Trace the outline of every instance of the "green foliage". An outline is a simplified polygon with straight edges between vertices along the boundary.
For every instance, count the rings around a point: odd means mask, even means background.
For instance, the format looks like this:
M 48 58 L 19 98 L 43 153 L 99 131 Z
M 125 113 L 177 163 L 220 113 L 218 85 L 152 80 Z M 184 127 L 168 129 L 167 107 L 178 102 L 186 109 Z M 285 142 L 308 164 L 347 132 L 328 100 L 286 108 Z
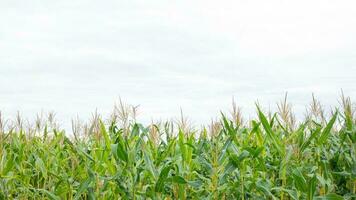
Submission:
M 351 112 L 340 113 L 335 112 L 329 121 L 308 119 L 295 128 L 291 125 L 285 125 L 277 115 L 267 116 L 258 107 L 258 120 L 252 120 L 246 124 L 229 119 L 223 115 L 217 129 L 210 132 L 204 127 L 201 132 L 185 130 L 178 127 L 170 129 L 169 124 L 161 125 L 157 124 L 146 127 L 141 124 L 133 123 L 120 127 L 115 123 L 111 123 L 109 128 L 99 119 L 97 131 L 84 137 L 71 139 L 62 131 L 45 129 L 43 136 L 31 135 L 22 130 L 16 131 L 0 132 L 0 199 L 296 199 L 354 199 L 356 187 L 356 125 Z

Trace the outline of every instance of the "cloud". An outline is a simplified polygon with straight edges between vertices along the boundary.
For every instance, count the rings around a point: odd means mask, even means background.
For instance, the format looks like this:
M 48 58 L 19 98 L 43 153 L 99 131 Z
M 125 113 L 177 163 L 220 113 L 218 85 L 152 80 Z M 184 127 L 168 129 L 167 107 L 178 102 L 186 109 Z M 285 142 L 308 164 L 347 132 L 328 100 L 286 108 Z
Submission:
M 107 111 L 119 96 L 134 104 L 141 104 L 146 112 L 145 119 L 175 116 L 181 107 L 197 121 L 205 122 L 217 114 L 221 108 L 228 108 L 233 95 L 249 114 L 254 112 L 254 102 L 257 98 L 267 106 L 282 98 L 285 92 L 289 90 L 291 99 L 295 99 L 299 112 L 303 110 L 302 105 L 308 102 L 311 92 L 315 92 L 328 102 L 335 104 L 334 100 L 342 87 L 350 97 L 356 98 L 354 90 L 356 69 L 356 15 L 353 9 L 356 5 L 353 1 L 309 1 L 287 2 L 274 0 L 270 1 L 181 1 L 175 2 L 159 0 L 153 1 L 82 1 L 22 1 L 24 2 L 4 1 L 0 9 L 0 22 L 5 28 L 0 31 L 0 103 L 0 109 L 11 113 L 24 109 L 31 116 L 35 110 L 54 109 L 66 116 L 74 116 L 76 112 L 88 113 L 94 110 L 96 106 Z

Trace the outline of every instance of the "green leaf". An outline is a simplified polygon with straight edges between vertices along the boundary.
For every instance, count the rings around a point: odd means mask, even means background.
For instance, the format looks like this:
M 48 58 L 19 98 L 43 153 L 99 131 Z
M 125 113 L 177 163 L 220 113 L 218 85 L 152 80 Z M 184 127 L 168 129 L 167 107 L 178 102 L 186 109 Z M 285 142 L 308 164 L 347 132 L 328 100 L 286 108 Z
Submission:
M 294 200 L 299 200 L 298 195 L 296 191 L 282 188 L 281 190 L 285 192 Z
M 44 163 L 40 157 L 36 156 L 35 166 L 36 164 L 36 166 L 40 171 L 44 178 L 47 178 L 47 170 L 44 164 Z
M 89 178 L 81 184 L 79 188 L 74 197 L 75 200 L 79 199 L 81 196 L 83 192 L 89 188 L 89 185 L 91 182 L 92 181 L 91 178 Z
M 60 200 L 60 197 L 59 197 L 51 192 L 47 190 L 43 189 L 37 189 L 37 191 L 42 193 L 46 194 L 49 199 L 54 200 Z
M 167 181 L 167 179 L 170 169 L 171 171 L 172 166 L 171 165 L 167 165 L 169 166 L 164 167 L 161 171 L 158 179 L 155 186 L 155 191 L 158 192 L 162 192 L 163 190 L 165 181 Z
M 131 133 L 131 135 L 132 137 L 137 136 L 139 135 L 140 129 L 139 125 L 136 123 L 135 123 L 132 128 Z
M 187 149 L 185 143 L 184 136 L 184 132 L 183 134 L 182 130 L 179 130 L 178 139 L 178 143 L 181 154 L 183 161 L 187 161 Z
M 110 149 L 110 143 L 111 145 L 110 139 L 105 127 L 104 123 L 100 120 L 99 123 L 100 123 L 100 127 L 101 133 L 102 133 L 104 137 L 105 143 L 107 149 Z
M 223 113 L 220 114 L 222 114 L 222 118 L 224 126 L 224 127 L 227 131 L 228 135 L 231 137 L 235 135 L 235 133 L 232 123 L 229 123 L 227 119 Z
M 122 140 L 120 138 L 116 144 L 112 144 L 111 146 L 112 152 L 115 158 L 118 160 L 120 159 L 125 162 L 128 162 L 128 154 L 124 144 Z
M 314 194 L 316 190 L 316 176 L 315 176 L 312 178 L 311 179 L 308 184 L 308 187 L 307 200 L 313 200 Z
M 198 188 L 202 186 L 203 185 L 203 181 L 199 180 L 196 180 L 192 181 L 187 181 L 187 183 L 191 186 L 195 188 Z
M 231 144 L 232 142 L 232 140 L 230 136 L 225 143 L 223 147 L 219 156 L 218 162 L 220 163 L 218 164 L 222 164 L 223 159 L 224 160 L 226 152 L 227 152 L 227 150 Z
M 298 168 L 294 170 L 292 174 L 294 182 L 295 187 L 300 191 L 305 192 L 306 194 L 307 190 L 307 182 L 300 170 L 299 168 Z
M 336 112 L 328 123 L 326 127 L 323 130 L 320 137 L 318 142 L 319 144 L 323 144 L 328 138 L 331 130 L 337 118 L 338 113 Z
M 179 176 L 172 176 L 174 177 L 170 177 L 168 180 L 167 178 L 167 182 L 171 182 L 179 184 L 186 184 L 187 182 L 183 177 Z
M 301 149 L 300 151 L 303 152 L 304 152 L 304 151 L 310 144 L 315 137 L 316 139 L 319 134 L 321 130 L 321 128 L 319 127 L 314 131 L 313 131 L 307 140 L 302 144 Z
M 231 163 L 236 167 L 234 168 L 238 168 L 240 163 L 250 155 L 248 151 L 244 150 L 239 154 L 241 155 L 237 156 L 236 154 L 230 154 L 229 158 L 230 158 Z
M 149 173 L 155 178 L 153 179 L 157 179 L 157 175 L 158 173 L 153 163 L 153 160 L 151 154 L 152 154 L 151 150 L 147 148 L 145 144 L 142 144 L 143 153 L 144 161 L 145 159 L 146 168 L 147 168 Z
M 284 149 L 278 138 L 277 140 L 277 138 L 272 130 L 272 129 L 265 116 L 258 107 L 258 112 L 260 120 L 266 132 L 268 137 L 271 141 L 274 146 L 280 154 L 281 155 L 283 156 L 284 154 Z
M 256 188 L 257 190 L 262 192 L 269 197 L 272 197 L 273 195 L 271 191 L 270 185 L 265 181 L 260 180 L 256 182 Z
M 314 199 L 318 200 L 341 200 L 345 199 L 341 196 L 333 193 L 329 193 L 329 194 L 323 196 L 319 196 Z

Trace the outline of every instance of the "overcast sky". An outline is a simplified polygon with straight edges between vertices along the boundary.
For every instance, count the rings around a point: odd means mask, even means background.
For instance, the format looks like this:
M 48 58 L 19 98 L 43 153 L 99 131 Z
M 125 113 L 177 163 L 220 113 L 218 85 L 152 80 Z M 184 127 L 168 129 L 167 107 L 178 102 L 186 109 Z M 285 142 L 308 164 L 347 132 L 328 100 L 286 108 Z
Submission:
M 125 102 L 140 106 L 140 118 L 145 122 L 155 119 L 169 119 L 178 115 L 180 108 L 196 123 L 206 123 L 212 118 L 218 116 L 220 110 L 228 110 L 233 96 L 247 117 L 254 113 L 254 103 L 257 99 L 264 106 L 274 108 L 276 101 L 281 100 L 286 92 L 298 115 L 302 115 L 313 91 L 326 107 L 337 105 L 341 87 L 350 98 L 356 99 L 356 1 L 328 0 L 313 1 L 309 0 L 287 1 L 257 1 L 251 0 L 211 1 L 207 0 L 181 1 L 154 0 L 146 1 L 127 0 L 107 1 L 70 0 L 52 1 L 26 1 L 0 0 L 0 109 L 6 117 L 13 117 L 18 110 L 27 117 L 34 117 L 37 112 L 55 110 L 61 123 L 65 124 L 77 115 L 86 120 L 96 108 L 102 113 L 108 113 L 120 96 Z

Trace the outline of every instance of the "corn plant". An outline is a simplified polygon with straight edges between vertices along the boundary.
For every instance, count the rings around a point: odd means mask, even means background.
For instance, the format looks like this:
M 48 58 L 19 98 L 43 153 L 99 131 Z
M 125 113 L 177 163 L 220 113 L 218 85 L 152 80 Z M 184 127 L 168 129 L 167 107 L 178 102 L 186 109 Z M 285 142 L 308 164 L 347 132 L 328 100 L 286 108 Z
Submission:
M 280 199 L 284 200 L 313 199 L 356 199 L 356 123 L 353 108 L 349 99 L 343 98 L 343 109 L 339 111 L 335 110 L 328 120 L 323 117 L 308 117 L 300 123 L 296 123 L 287 104 L 283 101 L 279 106 L 279 112 L 268 116 L 257 105 L 257 118 L 244 123 L 240 114 L 235 106 L 232 119 L 222 114 L 219 122 L 212 123 L 211 127 L 202 127 L 199 131 L 185 126 L 177 126 L 173 123 L 159 123 L 146 126 L 126 118 L 121 123 L 115 119 L 106 123 L 96 114 L 91 124 L 84 126 L 85 134 L 81 134 L 77 125 L 72 134 L 67 134 L 56 126 L 51 127 L 53 120 L 44 124 L 42 130 L 38 124 L 34 131 L 26 130 L 18 118 L 18 126 L 5 130 L 2 117 L 0 123 L 0 199 L 182 199 Z M 316 114 L 308 116 L 321 116 Z

